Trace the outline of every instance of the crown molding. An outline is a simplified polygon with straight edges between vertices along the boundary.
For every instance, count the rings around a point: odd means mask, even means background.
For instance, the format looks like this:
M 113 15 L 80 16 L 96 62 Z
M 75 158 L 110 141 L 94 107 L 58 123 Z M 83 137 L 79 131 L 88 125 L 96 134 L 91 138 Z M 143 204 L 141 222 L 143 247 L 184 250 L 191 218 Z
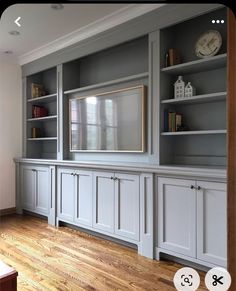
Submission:
M 23 65 L 29 63 L 35 60 L 47 55 L 79 42 L 121 24 L 126 22 L 137 17 L 152 11 L 167 4 L 130 4 L 125 7 L 121 9 L 83 27 L 42 46 L 18 57 L 18 64 Z

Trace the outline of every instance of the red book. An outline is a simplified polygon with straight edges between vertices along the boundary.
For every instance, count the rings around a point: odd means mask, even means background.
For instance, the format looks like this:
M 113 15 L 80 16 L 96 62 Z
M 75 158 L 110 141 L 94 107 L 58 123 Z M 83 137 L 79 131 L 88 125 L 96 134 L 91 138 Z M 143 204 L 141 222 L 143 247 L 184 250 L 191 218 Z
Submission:
M 44 117 L 48 115 L 48 111 L 45 107 L 41 106 L 35 106 L 35 104 L 32 108 L 32 118 L 37 118 Z

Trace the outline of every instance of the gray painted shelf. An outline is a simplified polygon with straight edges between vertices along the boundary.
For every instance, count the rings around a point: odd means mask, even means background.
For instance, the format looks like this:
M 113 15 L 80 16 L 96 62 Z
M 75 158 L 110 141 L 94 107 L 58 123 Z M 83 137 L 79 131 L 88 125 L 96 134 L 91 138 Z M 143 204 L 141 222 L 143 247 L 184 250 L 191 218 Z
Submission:
M 37 118 L 32 118 L 26 120 L 29 122 L 40 121 L 44 121 L 53 120 L 57 119 L 57 115 L 51 115 L 53 116 L 49 116 Z
M 226 134 L 227 132 L 227 130 L 225 129 L 221 130 L 204 130 L 190 131 L 186 131 L 170 132 L 162 132 L 161 135 L 169 136 L 186 135 L 201 135 L 218 134 Z
M 35 103 L 47 102 L 51 102 L 56 101 L 57 97 L 57 96 L 56 92 L 55 94 L 51 94 L 35 98 L 28 99 L 27 102 L 32 103 L 32 102 Z
M 126 77 L 113 80 L 96 84 L 83 87 L 74 89 L 72 90 L 65 91 L 64 94 L 70 94 L 84 91 L 88 90 L 95 89 L 108 86 L 117 84 L 121 83 L 138 79 L 144 78 L 149 76 L 149 74 L 148 72 L 144 72 L 139 74 L 133 75 Z
M 57 140 L 57 137 L 44 137 L 40 138 L 29 138 L 26 140 L 31 141 L 42 141 L 53 140 Z
M 178 74 L 182 75 L 186 74 L 190 74 L 198 72 L 207 71 L 215 69 L 226 66 L 227 60 L 227 53 L 219 55 L 209 58 L 207 58 L 193 61 L 180 64 L 168 67 L 161 69 L 161 71 L 170 74 L 174 74 L 174 75 Z
M 216 92 L 218 93 L 214 93 L 198 95 L 188 98 L 182 98 L 174 99 L 174 98 L 160 101 L 163 104 L 189 104 L 204 103 L 220 101 L 224 101 L 226 100 L 227 92 Z

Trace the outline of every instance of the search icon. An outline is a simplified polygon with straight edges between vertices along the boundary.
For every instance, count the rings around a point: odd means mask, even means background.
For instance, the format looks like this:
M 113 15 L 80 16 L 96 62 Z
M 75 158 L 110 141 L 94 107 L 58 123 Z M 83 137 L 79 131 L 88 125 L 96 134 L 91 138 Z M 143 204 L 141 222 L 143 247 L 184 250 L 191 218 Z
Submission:
M 184 280 L 184 282 L 190 284 L 188 285 L 192 284 L 192 282 L 191 284 L 189 278 L 185 277 Z
M 174 284 L 177 290 L 180 291 L 192 291 L 190 290 L 196 291 L 198 288 L 200 284 L 200 279 L 199 275 L 196 270 L 193 269 L 188 267 L 184 267 L 177 271 L 174 277 Z

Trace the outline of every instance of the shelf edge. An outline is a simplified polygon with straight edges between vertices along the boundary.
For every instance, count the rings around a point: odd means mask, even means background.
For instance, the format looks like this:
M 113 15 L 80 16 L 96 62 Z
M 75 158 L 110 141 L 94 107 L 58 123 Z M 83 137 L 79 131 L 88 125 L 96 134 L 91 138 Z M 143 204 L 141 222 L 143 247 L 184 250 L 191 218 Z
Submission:
M 142 73 L 134 75 L 109 81 L 96 84 L 82 87 L 70 90 L 64 91 L 65 96 L 66 95 L 71 94 L 88 90 L 99 88 L 107 86 L 121 83 L 127 81 L 132 81 L 132 80 L 144 78 L 149 76 L 149 73 L 147 72 L 143 73 Z

